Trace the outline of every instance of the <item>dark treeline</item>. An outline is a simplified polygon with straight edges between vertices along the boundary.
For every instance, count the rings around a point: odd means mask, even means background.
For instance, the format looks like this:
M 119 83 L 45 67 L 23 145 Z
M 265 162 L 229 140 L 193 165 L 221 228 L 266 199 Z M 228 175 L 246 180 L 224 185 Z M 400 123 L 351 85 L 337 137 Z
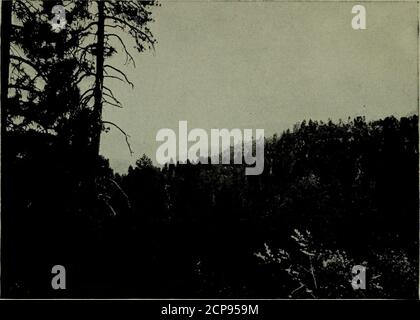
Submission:
M 168 165 L 162 168 L 154 166 L 148 156 L 141 156 L 125 175 L 116 174 L 98 151 L 101 133 L 112 127 L 126 134 L 117 124 L 102 120 L 103 107 L 121 107 L 110 81 L 129 81 L 117 66 L 109 65 L 111 56 L 123 53 L 128 63 L 134 61 L 119 33 L 128 33 L 137 51 L 153 48 L 155 41 L 150 31 L 152 1 L 32 1 L 15 0 L 2 5 L 2 252 L 2 295 L 6 297 L 142 297 L 309 298 L 372 297 L 417 298 L 418 267 L 418 117 L 388 118 L 371 122 L 358 118 L 336 123 L 306 122 L 265 141 L 265 170 L 261 176 L 246 176 L 241 165 Z M 58 33 L 53 32 L 49 23 L 52 7 L 58 4 L 67 5 L 67 27 Z M 368 291 L 354 291 L 350 286 L 353 265 L 366 265 L 368 272 Z M 67 290 L 52 290 L 51 284 L 53 265 L 64 265 L 67 272 Z
M 127 223 L 134 229 L 129 242 L 147 244 L 142 252 L 150 251 L 147 264 L 139 257 L 139 265 L 150 264 L 151 269 L 146 271 L 152 282 L 150 290 L 160 296 L 249 297 L 356 297 L 349 285 L 349 271 L 354 264 L 366 264 L 369 270 L 370 288 L 366 297 L 415 297 L 417 288 L 418 235 L 417 120 L 415 116 L 398 120 L 392 117 L 368 123 L 361 118 L 338 124 L 331 123 L 303 122 L 292 131 L 266 141 L 265 170 L 261 176 L 244 176 L 244 167 L 219 165 L 170 165 L 159 170 L 144 156 L 138 160 L 135 168 L 130 168 L 128 174 L 115 177 L 131 200 L 131 210 L 127 216 Z M 129 252 L 137 251 L 135 244 Z M 314 267 L 314 276 L 308 270 Z
M 126 175 L 113 174 L 104 158 L 95 192 L 81 189 L 77 155 L 67 158 L 53 148 L 30 143 L 31 157 L 16 157 L 13 161 L 12 178 L 14 206 L 13 226 L 14 252 L 6 261 L 14 264 L 10 295 L 23 296 L 166 297 L 394 297 L 415 298 L 417 293 L 418 237 L 418 153 L 417 116 L 398 120 L 392 117 L 369 123 L 360 118 L 337 124 L 331 123 L 303 122 L 292 131 L 266 140 L 265 169 L 261 176 L 245 176 L 243 166 L 186 164 L 155 167 L 149 158 L 142 156 Z M 68 271 L 68 288 L 64 293 L 51 291 L 49 287 L 50 269 L 53 264 L 64 264 Z M 368 291 L 356 292 L 350 287 L 351 267 L 363 263 L 368 269 Z

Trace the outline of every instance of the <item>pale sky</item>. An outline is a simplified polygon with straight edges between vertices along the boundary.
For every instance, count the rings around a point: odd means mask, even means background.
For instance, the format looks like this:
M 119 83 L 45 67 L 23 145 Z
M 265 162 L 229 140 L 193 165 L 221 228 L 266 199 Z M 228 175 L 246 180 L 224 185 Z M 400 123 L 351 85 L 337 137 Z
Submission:
M 101 153 L 110 159 L 112 167 L 122 172 L 145 152 L 155 163 L 156 148 L 162 143 L 155 141 L 157 131 L 162 128 L 171 128 L 177 133 L 179 120 L 187 120 L 189 129 L 197 127 L 207 130 L 214 128 L 264 128 L 266 137 L 284 130 L 305 119 L 334 120 L 363 115 L 368 119 L 377 119 L 391 115 L 402 116 L 417 113 L 417 17 L 418 11 L 416 2 L 356 3 L 365 5 L 367 13 L 367 29 L 355 31 L 351 26 L 353 3 L 311 2 L 298 3 L 282 2 L 162 2 L 162 6 L 154 9 L 155 23 L 150 26 L 158 42 L 155 52 L 133 53 L 138 67 L 122 67 L 135 86 L 133 90 L 128 86 L 112 80 L 108 84 L 124 105 L 124 109 L 105 107 L 104 120 L 114 121 L 129 134 L 134 156 L 130 156 L 123 136 L 115 129 L 102 135 Z M 124 61 L 123 56 L 110 61 L 117 66 Z

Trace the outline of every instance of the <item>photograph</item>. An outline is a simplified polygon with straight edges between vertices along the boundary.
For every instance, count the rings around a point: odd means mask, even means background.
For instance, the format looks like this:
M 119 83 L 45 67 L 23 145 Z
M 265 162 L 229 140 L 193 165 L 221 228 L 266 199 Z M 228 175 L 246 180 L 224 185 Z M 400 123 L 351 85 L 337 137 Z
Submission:
M 6 0 L 1 2 L 1 241 L 0 298 L 15 300 L 49 299 L 160 300 L 157 313 L 170 319 L 172 315 L 198 319 L 212 316 L 261 315 L 265 300 L 419 300 L 419 1 L 162 0 L 62 0 Z M 202 309 L 190 301 L 210 301 Z

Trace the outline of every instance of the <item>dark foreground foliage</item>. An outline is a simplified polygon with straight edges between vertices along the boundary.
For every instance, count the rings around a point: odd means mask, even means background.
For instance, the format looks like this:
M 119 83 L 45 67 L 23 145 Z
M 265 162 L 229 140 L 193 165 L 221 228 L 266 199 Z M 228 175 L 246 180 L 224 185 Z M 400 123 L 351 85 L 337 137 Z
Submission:
M 264 173 L 259 176 L 246 176 L 241 165 L 169 165 L 162 168 L 155 167 L 145 155 L 124 175 L 114 174 L 106 159 L 100 159 L 94 182 L 82 155 L 55 137 L 30 131 L 23 133 L 8 133 L 8 158 L 2 159 L 8 170 L 3 177 L 2 265 L 3 295 L 11 297 L 118 297 L 181 298 L 185 297 L 218 298 L 348 298 L 357 297 L 416 298 L 418 285 L 418 116 L 398 119 L 391 117 L 368 123 L 362 118 L 336 123 L 303 122 L 292 130 L 266 140 Z M 367 291 L 354 291 L 351 286 L 351 270 L 354 265 L 365 265 L 367 269 Z M 58 264 L 65 265 L 67 272 L 67 290 L 51 290 L 51 267 Z

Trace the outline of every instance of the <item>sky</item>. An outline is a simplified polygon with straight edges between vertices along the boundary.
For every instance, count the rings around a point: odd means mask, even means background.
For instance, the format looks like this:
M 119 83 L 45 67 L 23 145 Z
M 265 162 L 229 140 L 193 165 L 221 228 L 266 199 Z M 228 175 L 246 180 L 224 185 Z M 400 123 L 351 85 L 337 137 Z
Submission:
M 135 85 L 134 89 L 113 79 L 107 84 L 124 105 L 123 109 L 105 106 L 104 120 L 115 122 L 129 134 L 134 155 L 130 156 L 124 137 L 116 128 L 102 135 L 101 153 L 110 160 L 112 168 L 122 173 L 144 153 L 155 162 L 155 151 L 162 142 L 156 142 L 156 133 L 163 128 L 170 128 L 178 133 L 178 121 L 187 120 L 189 129 L 202 128 L 209 131 L 213 128 L 264 129 L 266 137 L 279 133 L 303 120 L 335 120 L 362 115 L 369 119 L 377 119 L 392 115 L 399 117 L 417 113 L 418 80 L 417 4 L 413 2 L 366 2 L 367 30 L 353 30 L 351 24 L 353 3 L 315 2 L 222 2 L 186 1 L 168 2 L 162 1 L 162 6 L 153 9 L 155 21 L 150 27 L 158 42 L 154 51 L 134 55 L 136 67 L 123 65 L 125 59 L 122 53 L 109 62 L 121 68 Z M 129 36 L 123 36 L 129 45 Z

